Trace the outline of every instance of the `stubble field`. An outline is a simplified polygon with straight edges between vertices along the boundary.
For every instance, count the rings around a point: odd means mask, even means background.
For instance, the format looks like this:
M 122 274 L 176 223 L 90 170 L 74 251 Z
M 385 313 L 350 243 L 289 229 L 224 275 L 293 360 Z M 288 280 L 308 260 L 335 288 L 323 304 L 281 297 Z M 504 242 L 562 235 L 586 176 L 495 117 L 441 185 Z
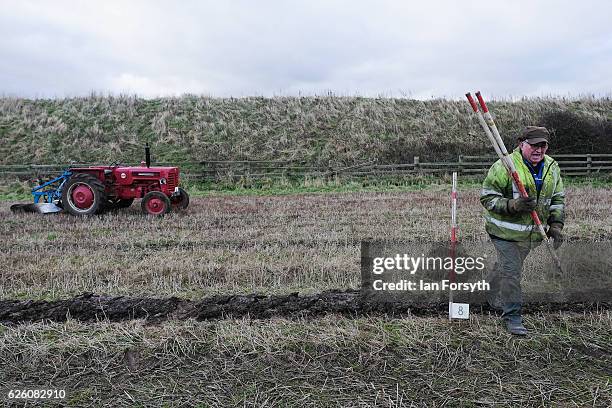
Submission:
M 360 244 L 363 239 L 438 242 L 448 242 L 450 217 L 448 186 L 441 184 L 424 190 L 399 192 L 322 194 L 303 194 L 280 196 L 218 196 L 194 198 L 188 212 L 172 214 L 161 219 L 143 217 L 137 202 L 129 209 L 90 218 L 77 218 L 67 215 L 12 214 L 6 204 L 0 210 L 0 228 L 4 241 L 1 298 L 24 299 L 51 299 L 64 298 L 87 292 L 109 295 L 117 295 L 196 298 L 213 294 L 317 292 L 330 289 L 359 288 Z M 605 187 L 570 187 L 568 191 L 567 234 L 571 239 L 586 241 L 609 240 L 612 236 L 612 220 L 609 209 L 612 198 Z M 484 231 L 477 187 L 460 191 L 459 217 L 460 239 L 466 242 L 484 242 L 488 239 Z M 527 271 L 542 263 L 534 259 Z
M 507 335 L 494 314 L 478 313 L 465 322 L 448 324 L 443 312 L 416 317 L 408 313 L 401 317 L 382 314 L 303 316 L 297 314 L 261 320 L 247 317 L 209 320 L 167 318 L 157 323 L 151 319 L 81 322 L 69 315 L 61 322 L 6 323 L 0 326 L 0 389 L 19 388 L 66 388 L 70 406 L 234 406 L 442 406 L 519 405 L 610 406 L 612 402 L 612 316 L 608 305 L 544 313 L 533 310 L 525 319 L 532 334 L 525 340 Z M 71 298 L 86 292 L 107 296 L 178 298 L 196 301 L 213 295 L 315 293 L 331 289 L 357 289 L 360 284 L 360 244 L 363 239 L 375 239 L 447 241 L 449 217 L 448 185 L 441 184 L 419 191 L 268 196 L 215 196 L 194 198 L 188 212 L 159 219 L 144 218 L 137 208 L 85 219 L 61 215 L 12 215 L 5 204 L 0 211 L 0 227 L 4 240 L 0 300 L 54 300 Z M 576 241 L 595 242 L 612 239 L 611 196 L 606 187 L 569 186 L 566 234 Z M 477 188 L 465 187 L 460 190 L 459 221 L 462 241 L 486 242 Z M 526 278 L 538 278 L 537 258 L 532 257 L 526 267 Z

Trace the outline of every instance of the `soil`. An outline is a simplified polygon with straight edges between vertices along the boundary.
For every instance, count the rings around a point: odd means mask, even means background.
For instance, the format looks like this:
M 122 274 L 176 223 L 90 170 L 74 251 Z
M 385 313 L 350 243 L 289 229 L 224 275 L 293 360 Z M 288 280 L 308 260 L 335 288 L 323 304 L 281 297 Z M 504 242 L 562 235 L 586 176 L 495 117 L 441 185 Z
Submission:
M 449 304 L 441 302 L 416 304 L 408 301 L 380 302 L 364 296 L 357 290 L 340 291 L 332 290 L 316 294 L 299 296 L 298 292 L 286 295 L 263 295 L 257 294 L 212 296 L 199 301 L 175 298 L 156 298 L 114 297 L 86 293 L 71 299 L 51 301 L 31 300 L 0 300 L 0 323 L 11 324 L 45 321 L 61 322 L 70 318 L 80 321 L 121 321 L 133 319 L 144 319 L 151 324 L 170 319 L 186 319 L 209 320 L 245 317 L 264 319 L 275 317 L 314 317 L 334 313 L 350 316 L 365 315 L 386 315 L 447 316 Z M 612 308 L 612 302 L 607 301 L 593 302 L 527 302 L 523 304 L 523 313 L 552 312 L 563 311 L 580 312 Z M 482 302 L 476 303 L 470 302 L 470 312 L 475 314 L 490 313 L 498 313 Z

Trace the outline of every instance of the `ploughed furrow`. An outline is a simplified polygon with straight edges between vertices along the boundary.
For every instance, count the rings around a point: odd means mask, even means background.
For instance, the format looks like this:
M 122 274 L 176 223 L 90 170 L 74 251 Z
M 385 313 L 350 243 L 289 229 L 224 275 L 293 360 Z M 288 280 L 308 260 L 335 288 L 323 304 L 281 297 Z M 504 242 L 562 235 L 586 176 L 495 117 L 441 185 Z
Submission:
M 295 293 L 284 295 L 262 295 L 258 294 L 236 295 L 221 295 L 209 297 L 199 300 L 190 300 L 173 297 L 164 298 L 111 297 L 87 293 L 71 299 L 50 301 L 34 300 L 0 300 L 0 324 L 14 324 L 41 321 L 52 321 L 59 322 L 71 319 L 82 321 L 123 321 L 133 319 L 144 319 L 151 323 L 172 319 L 180 319 L 212 320 L 216 319 L 248 317 L 256 319 L 265 319 L 278 316 L 289 317 L 314 317 L 334 313 L 348 316 L 367 315 L 386 315 L 445 316 L 449 305 L 442 301 L 417 303 L 404 300 L 385 302 L 364 296 L 358 290 L 330 290 L 318 294 L 302 295 Z M 583 296 L 570 294 L 565 302 L 554 302 L 528 301 L 524 303 L 524 313 L 569 311 L 578 312 L 597 310 L 608 310 L 612 308 L 612 302 L 606 300 L 585 302 Z M 471 302 L 471 313 L 496 313 L 485 301 Z M 596 297 L 602 299 L 610 299 L 610 293 L 603 293 Z

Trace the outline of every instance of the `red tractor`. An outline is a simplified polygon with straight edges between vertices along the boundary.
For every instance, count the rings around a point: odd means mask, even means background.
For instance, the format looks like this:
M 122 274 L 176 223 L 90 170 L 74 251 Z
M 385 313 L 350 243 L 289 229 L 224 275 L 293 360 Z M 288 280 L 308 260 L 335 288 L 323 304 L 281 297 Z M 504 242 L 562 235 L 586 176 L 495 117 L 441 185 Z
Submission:
M 150 167 L 150 154 L 148 143 L 145 148 L 146 162 L 140 167 L 129 167 L 118 165 L 81 167 L 69 168 L 60 176 L 33 189 L 34 204 L 12 206 L 11 210 L 18 211 L 50 213 L 64 210 L 74 215 L 87 215 L 98 214 L 110 209 L 129 207 L 136 198 L 142 199 L 141 206 L 143 213 L 158 216 L 164 215 L 174 209 L 186 209 L 189 204 L 189 194 L 179 186 L 179 167 Z

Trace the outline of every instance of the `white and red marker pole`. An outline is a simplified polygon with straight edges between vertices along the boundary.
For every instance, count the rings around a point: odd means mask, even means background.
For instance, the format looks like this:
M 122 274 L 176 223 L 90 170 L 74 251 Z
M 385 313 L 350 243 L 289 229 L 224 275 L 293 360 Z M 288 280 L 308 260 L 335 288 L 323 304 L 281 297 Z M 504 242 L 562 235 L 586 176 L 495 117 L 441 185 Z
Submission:
M 452 175 L 451 202 L 451 225 L 450 248 L 450 255 L 452 262 L 452 267 L 449 273 L 449 279 L 452 284 L 456 279 L 455 267 L 457 238 L 457 219 L 456 215 L 457 211 L 457 172 L 453 172 Z M 449 291 L 449 320 L 452 320 L 452 315 L 451 310 L 453 302 L 453 292 L 451 288 Z
M 516 168 L 507 150 L 496 125 L 479 90 L 476 95 L 483 112 L 482 114 L 469 92 L 466 96 L 475 113 L 476 113 L 480 123 L 492 144 L 496 152 L 509 173 L 521 197 L 527 198 L 528 194 L 517 173 Z M 530 214 L 558 269 L 563 272 L 560 261 L 553 249 L 537 213 L 534 209 Z
M 451 244 L 456 246 L 457 240 L 457 221 L 456 217 L 457 207 L 457 172 L 453 172 L 452 175 L 451 203 Z M 455 249 L 452 245 L 451 249 Z
M 508 168 L 509 164 L 506 162 L 508 158 L 502 152 L 495 137 L 491 131 L 483 115 L 478 108 L 478 106 L 470 93 L 467 93 L 466 96 L 472 108 L 478 119 L 480 124 L 484 131 L 494 148 L 496 153 L 501 160 L 505 167 Z

